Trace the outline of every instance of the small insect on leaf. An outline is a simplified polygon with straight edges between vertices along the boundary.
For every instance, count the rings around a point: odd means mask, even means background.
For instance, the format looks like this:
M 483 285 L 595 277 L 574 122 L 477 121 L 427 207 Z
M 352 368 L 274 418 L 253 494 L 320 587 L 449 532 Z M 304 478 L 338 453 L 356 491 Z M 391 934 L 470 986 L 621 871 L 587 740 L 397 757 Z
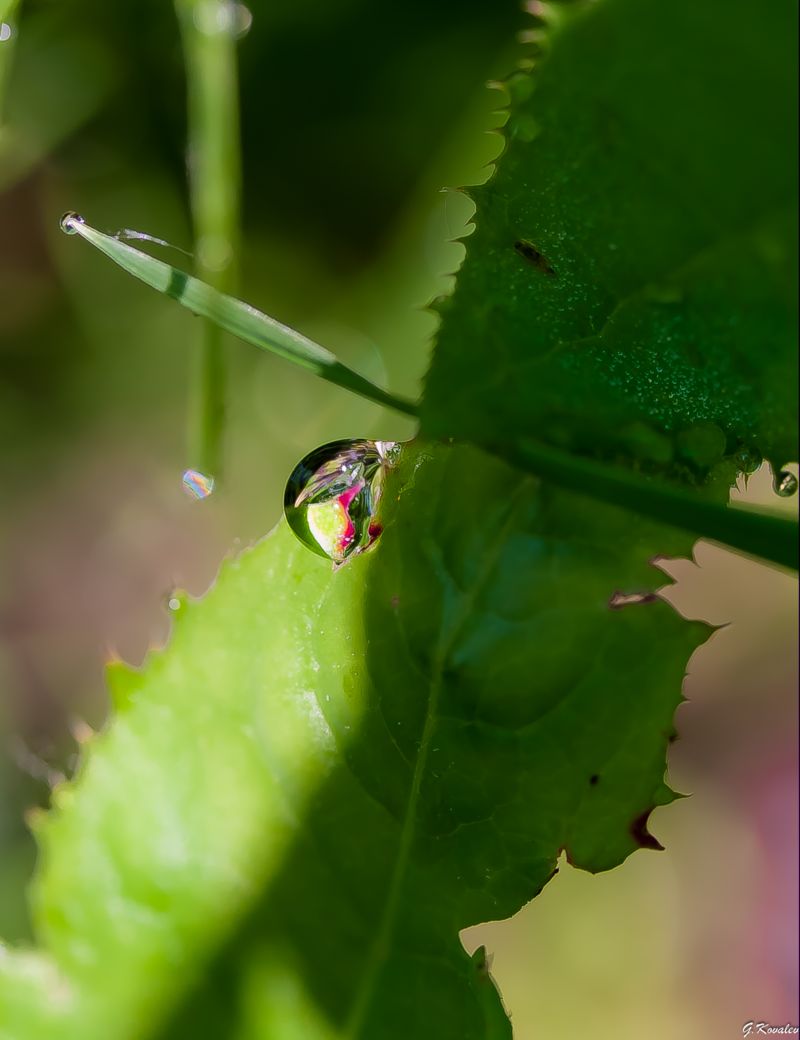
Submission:
M 556 272 L 547 259 L 536 247 L 532 242 L 524 239 L 520 239 L 514 242 L 514 248 L 516 252 L 539 271 L 549 276 L 555 276 Z

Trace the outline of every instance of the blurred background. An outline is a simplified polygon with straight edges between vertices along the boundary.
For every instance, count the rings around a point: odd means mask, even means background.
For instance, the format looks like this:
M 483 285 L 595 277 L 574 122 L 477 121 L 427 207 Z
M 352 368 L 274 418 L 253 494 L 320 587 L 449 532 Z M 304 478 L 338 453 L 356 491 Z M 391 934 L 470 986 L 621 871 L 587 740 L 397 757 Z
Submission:
M 211 499 L 191 502 L 182 492 L 190 376 L 200 337 L 199 322 L 57 229 L 62 212 L 75 209 L 103 231 L 131 227 L 192 249 L 186 181 L 186 88 L 179 34 L 172 4 L 156 0 L 25 0 L 20 6 L 0 0 L 0 582 L 0 936 L 16 942 L 31 936 L 24 892 L 35 859 L 24 813 L 47 802 L 49 786 L 71 768 L 76 728 L 101 725 L 105 711 L 102 664 L 115 654 L 135 664 L 168 634 L 167 603 L 176 586 L 202 593 L 225 554 L 265 534 L 278 519 L 286 476 L 306 451 L 336 437 L 407 438 L 411 424 L 231 339 L 226 344 L 231 373 L 223 481 Z M 797 1023 L 797 835 L 796 580 L 779 572 L 700 544 L 694 561 L 668 564 L 677 586 L 668 594 L 682 613 L 726 625 L 693 657 L 670 766 L 673 785 L 693 797 L 654 814 L 652 828 L 668 852 L 639 852 L 618 870 L 594 878 L 565 866 L 540 897 L 511 921 L 469 930 L 466 945 L 486 944 L 519 1040 L 548 1036 L 728 1038 L 748 1019 Z M 366 0 L 253 0 L 239 45 L 243 160 L 243 219 L 240 295 L 335 350 L 347 363 L 401 395 L 416 396 L 426 369 L 434 320 L 423 306 L 449 286 L 472 205 L 452 188 L 481 181 L 501 147 L 496 109 L 504 99 L 485 82 L 509 73 L 520 54 L 514 33 L 524 24 L 517 0 L 411 0 L 377 5 Z M 763 470 L 739 493 L 782 509 Z M 151 247 L 179 267 L 191 261 Z

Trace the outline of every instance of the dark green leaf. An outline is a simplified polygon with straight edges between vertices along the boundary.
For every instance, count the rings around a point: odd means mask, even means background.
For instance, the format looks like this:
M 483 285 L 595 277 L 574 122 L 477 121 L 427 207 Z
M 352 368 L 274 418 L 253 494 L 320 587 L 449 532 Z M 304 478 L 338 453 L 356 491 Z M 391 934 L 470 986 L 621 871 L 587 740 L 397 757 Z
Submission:
M 779 0 L 757 10 L 744 0 L 606 0 L 567 7 L 546 5 L 552 32 L 533 76 L 516 76 L 509 84 L 512 100 L 507 149 L 491 182 L 474 192 L 478 211 L 455 295 L 441 305 L 442 323 L 423 405 L 423 430 L 500 446 L 533 437 L 583 453 L 632 460 L 637 466 L 696 482 L 725 457 L 747 450 L 781 464 L 797 457 L 795 244 L 796 124 L 794 77 L 795 4 Z

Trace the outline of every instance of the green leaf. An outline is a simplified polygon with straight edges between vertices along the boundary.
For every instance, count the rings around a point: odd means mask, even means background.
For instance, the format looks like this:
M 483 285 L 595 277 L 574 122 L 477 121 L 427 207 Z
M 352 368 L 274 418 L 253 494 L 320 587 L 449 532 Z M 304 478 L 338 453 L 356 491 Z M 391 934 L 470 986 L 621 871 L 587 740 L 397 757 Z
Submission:
M 794 77 L 795 4 L 778 0 L 755 11 L 747 0 L 605 0 L 568 6 L 541 5 L 549 27 L 534 74 L 512 77 L 507 149 L 488 184 L 472 192 L 478 209 L 454 296 L 440 304 L 442 323 L 423 401 L 422 428 L 429 435 L 462 437 L 501 448 L 535 438 L 575 452 L 620 460 L 697 485 L 726 456 L 733 459 L 743 450 L 781 464 L 797 458 L 796 347 L 796 111 Z
M 35 824 L 43 859 L 33 901 L 44 957 L 9 953 L 0 963 L 0 1036 L 5 1040 L 122 1040 L 129 1037 L 436 1038 L 490 1040 L 511 1035 L 482 957 L 468 958 L 458 940 L 459 929 L 483 920 L 508 916 L 534 896 L 553 874 L 560 851 L 586 870 L 608 869 L 641 845 L 654 845 L 644 826 L 649 810 L 673 798 L 662 777 L 686 659 L 707 629 L 683 621 L 652 595 L 654 545 L 671 552 L 681 548 L 667 530 L 529 478 L 473 449 L 409 448 L 387 485 L 385 530 L 376 548 L 336 571 L 297 542 L 284 526 L 225 567 L 202 603 L 181 601 L 170 646 L 139 673 L 113 666 L 118 715 L 89 750 L 80 777 L 55 795 L 55 812 Z M 616 591 L 642 594 L 640 603 L 611 609 Z

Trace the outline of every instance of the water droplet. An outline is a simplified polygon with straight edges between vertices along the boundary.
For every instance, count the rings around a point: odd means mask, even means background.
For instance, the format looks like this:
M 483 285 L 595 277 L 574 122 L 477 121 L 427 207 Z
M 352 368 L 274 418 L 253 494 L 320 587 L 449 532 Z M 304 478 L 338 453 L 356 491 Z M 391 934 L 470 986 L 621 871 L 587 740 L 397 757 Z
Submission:
M 395 442 L 359 440 L 341 440 L 324 445 L 305 456 L 295 468 L 288 480 L 284 498 L 284 510 L 288 524 L 299 540 L 318 555 L 326 557 L 340 564 L 350 557 L 368 549 L 377 541 L 382 529 L 376 518 L 386 472 L 398 459 L 401 446 Z
M 709 467 L 723 457 L 726 446 L 726 437 L 723 431 L 716 425 L 712 423 L 698 423 L 678 432 L 676 439 L 678 451 L 682 457 L 700 467 Z
M 235 10 L 234 26 L 233 31 L 236 38 L 240 39 L 247 35 L 252 25 L 253 17 L 251 10 L 242 3 L 234 4 Z
M 244 4 L 235 2 L 231 0 L 205 0 L 205 2 L 197 4 L 194 11 L 194 22 L 198 31 L 208 36 L 227 34 L 239 39 L 247 34 L 252 24 L 253 17 L 251 12 Z
M 774 491 L 781 497 L 789 498 L 798 492 L 798 479 L 791 471 L 785 470 L 781 470 L 776 475 L 774 479 Z
M 673 445 L 669 438 L 660 433 L 648 425 L 637 421 L 621 429 L 618 435 L 620 443 L 626 450 L 631 452 L 637 459 L 657 462 L 663 464 L 670 462 L 673 457 Z
M 176 597 L 171 597 L 168 602 L 168 606 L 171 611 L 176 612 L 181 609 L 181 603 L 180 599 Z
M 187 469 L 182 476 L 182 484 L 184 489 L 189 496 L 199 500 L 207 498 L 213 493 L 215 486 L 215 482 L 214 478 L 194 469 Z
M 534 88 L 534 84 L 531 77 L 522 73 L 514 73 L 505 80 L 505 87 L 509 94 L 513 104 L 518 105 L 525 101 L 532 95 Z
M 204 235 L 199 239 L 197 247 L 198 256 L 204 268 L 217 272 L 224 271 L 231 263 L 233 259 L 233 252 L 230 242 L 226 237 L 218 235 Z
M 740 448 L 734 455 L 734 461 L 738 470 L 746 474 L 750 474 L 756 471 L 762 463 L 763 459 L 760 453 L 755 449 Z
M 62 217 L 60 221 L 60 228 L 65 234 L 72 235 L 77 233 L 75 225 L 85 223 L 84 218 L 76 212 L 72 211 L 67 211 Z
M 540 131 L 540 125 L 536 119 L 526 113 L 520 113 L 516 115 L 513 124 L 512 131 L 516 137 L 525 143 L 529 143 L 537 137 Z
M 7 41 L 13 36 L 13 30 L 10 24 L 3 22 L 0 25 L 0 44 Z

